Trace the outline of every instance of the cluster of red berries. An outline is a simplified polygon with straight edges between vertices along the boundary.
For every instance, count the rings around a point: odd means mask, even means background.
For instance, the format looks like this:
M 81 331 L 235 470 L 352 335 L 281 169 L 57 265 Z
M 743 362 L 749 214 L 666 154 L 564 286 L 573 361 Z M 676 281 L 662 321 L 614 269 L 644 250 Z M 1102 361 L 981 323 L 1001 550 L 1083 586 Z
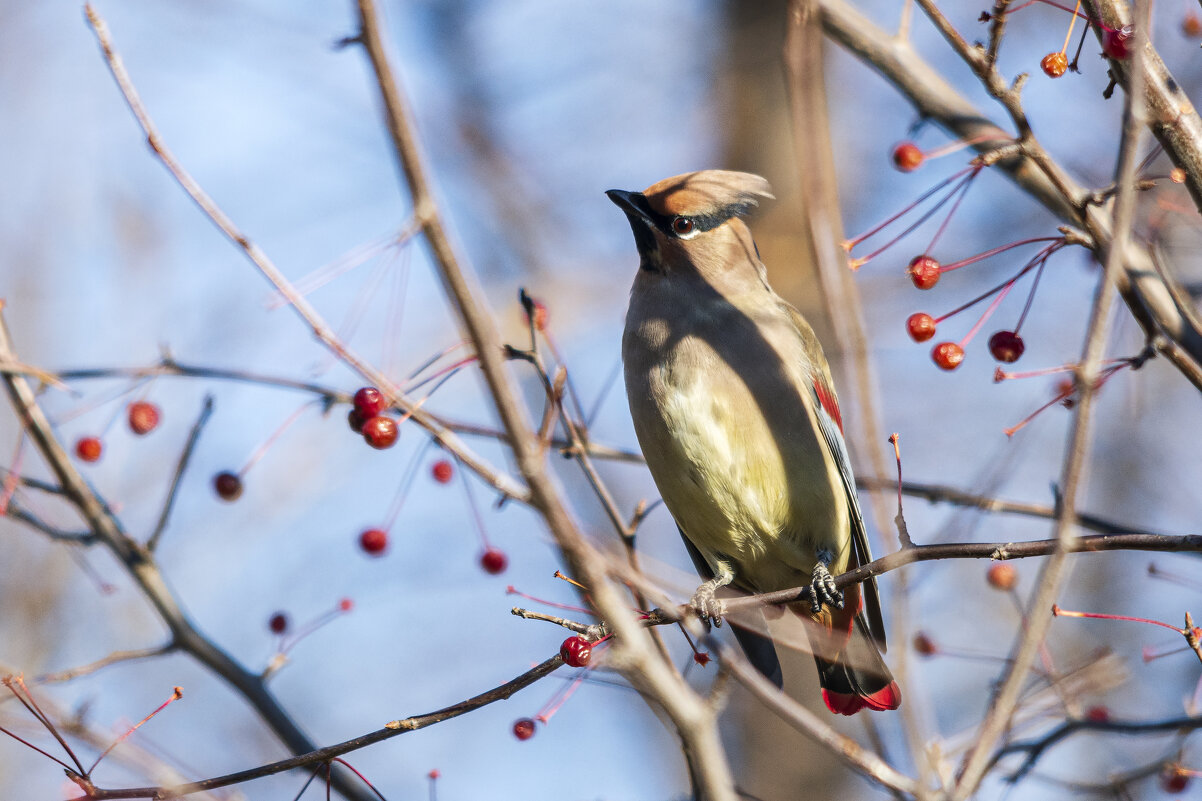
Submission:
M 155 404 L 144 401 L 137 401 L 129 404 L 127 408 L 127 419 L 130 430 L 137 436 L 143 436 L 155 429 L 160 421 L 160 411 Z M 103 444 L 100 438 L 95 436 L 85 436 L 78 439 L 75 444 L 75 454 L 82 462 L 93 463 L 99 461 L 103 453 Z
M 1025 343 L 1017 331 L 1001 330 L 991 335 L 988 346 L 991 354 L 998 362 L 1011 363 L 1017 361 L 1025 352 Z M 942 273 L 946 268 L 929 255 L 923 254 L 912 259 L 907 268 L 907 273 L 915 287 L 922 290 L 929 290 L 937 284 Z M 913 341 L 920 343 L 933 339 L 939 321 L 926 312 L 918 312 L 909 316 L 906 322 L 907 333 Z M 932 352 L 932 358 L 936 365 L 945 370 L 955 370 L 964 360 L 964 350 L 961 344 L 948 341 L 936 344 Z
M 392 447 L 398 439 L 399 431 L 396 421 L 384 414 L 389 405 L 384 395 L 376 387 L 363 387 L 357 391 L 353 397 L 353 407 L 348 414 L 348 423 L 353 431 L 360 433 L 371 447 L 378 449 L 386 449 Z

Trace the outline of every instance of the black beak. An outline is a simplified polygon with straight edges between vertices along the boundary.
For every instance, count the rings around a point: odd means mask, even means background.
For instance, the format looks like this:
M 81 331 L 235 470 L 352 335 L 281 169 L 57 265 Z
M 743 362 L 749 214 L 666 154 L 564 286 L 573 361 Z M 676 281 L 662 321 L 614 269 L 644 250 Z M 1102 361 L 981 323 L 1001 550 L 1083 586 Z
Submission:
M 646 206 L 647 202 L 645 196 L 640 193 L 614 189 L 606 191 L 607 197 L 625 213 L 632 223 L 638 220 L 649 226 L 654 226 L 654 222 L 648 213 Z

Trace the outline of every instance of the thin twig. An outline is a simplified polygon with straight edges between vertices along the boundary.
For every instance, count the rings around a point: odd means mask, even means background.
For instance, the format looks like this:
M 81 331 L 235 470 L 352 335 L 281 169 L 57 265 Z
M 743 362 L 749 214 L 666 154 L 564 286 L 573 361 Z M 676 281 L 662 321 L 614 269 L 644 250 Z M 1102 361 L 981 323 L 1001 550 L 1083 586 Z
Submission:
M 156 549 L 169 520 L 170 516 L 182 477 L 186 469 L 200 435 L 213 410 L 213 395 L 206 395 L 200 414 L 192 428 L 188 439 L 178 461 L 169 491 L 157 523 L 146 544 L 147 549 L 152 552 Z
M 557 653 L 556 655 L 500 686 L 448 707 L 432 712 L 392 721 L 376 731 L 333 745 L 311 751 L 289 758 L 250 769 L 208 779 L 167 787 L 148 787 L 117 789 L 92 788 L 89 800 L 152 798 L 172 798 L 234 785 L 297 768 L 324 764 L 334 758 L 382 741 L 454 718 L 495 702 L 507 699 L 517 692 L 551 673 L 563 664 Z
M 172 643 L 156 647 L 132 650 L 116 651 L 102 658 L 90 663 L 70 669 L 39 675 L 33 681 L 38 684 L 44 684 L 64 682 L 96 672 L 106 667 L 123 662 L 135 661 L 173 653 L 175 647 Z

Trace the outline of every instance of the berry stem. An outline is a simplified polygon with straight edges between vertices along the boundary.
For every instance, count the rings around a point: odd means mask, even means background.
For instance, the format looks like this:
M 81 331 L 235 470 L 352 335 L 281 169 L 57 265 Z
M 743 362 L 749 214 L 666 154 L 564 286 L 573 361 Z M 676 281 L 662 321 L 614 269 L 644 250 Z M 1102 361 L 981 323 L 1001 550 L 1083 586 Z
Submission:
M 849 252 L 857 245 L 878 233 L 885 228 L 906 214 L 916 206 L 934 195 L 945 187 L 978 167 L 970 166 L 953 174 L 927 191 L 903 209 L 864 233 L 843 243 L 844 249 Z
M 967 173 L 953 189 L 930 209 L 921 215 L 920 218 L 888 242 L 866 256 L 858 258 L 853 263 L 857 268 L 870 261 L 909 235 L 922 225 L 933 216 L 957 194 L 966 184 L 972 180 L 982 167 L 976 164 L 952 177 L 956 178 Z M 928 193 L 919 200 L 904 209 L 888 222 L 896 219 L 911 210 L 915 205 L 928 197 L 932 193 Z
M 979 262 L 998 254 L 1024 245 L 1045 242 L 1064 242 L 1064 237 L 1040 237 L 1016 241 L 998 246 L 970 257 L 946 264 L 941 267 L 941 272 L 953 270 Z
M 472 514 L 472 518 L 481 540 L 485 551 L 490 550 L 492 546 L 487 534 L 483 518 L 480 512 L 478 504 L 468 476 L 468 471 L 464 469 L 460 462 L 458 471 L 467 501 Z
M 978 333 L 985 323 L 993 314 L 1014 286 L 1014 282 L 1011 281 L 1001 289 L 997 296 L 990 304 L 978 320 L 965 336 L 959 343 L 960 347 L 964 348 L 971 340 Z
M 298 418 L 308 409 L 319 403 L 320 398 L 301 405 L 271 434 L 253 451 L 245 464 L 236 474 L 240 477 L 244 477 L 257 462 L 263 458 L 267 451 Z
M 1070 39 L 1080 12 L 1081 0 L 1077 0 L 1069 28 L 1067 33 L 1061 50 L 1061 54 L 1066 54 Z
M 982 167 L 978 166 L 976 171 L 962 180 L 960 184 L 949 194 L 949 199 L 955 195 L 955 201 L 928 246 L 924 252 L 929 253 L 933 250 L 938 241 L 943 235 L 959 207 L 965 198 L 972 181 Z
M 1163 627 L 1183 635 L 1187 633 L 1185 630 L 1164 622 L 1145 618 L 1130 616 L 1083 612 L 1063 609 L 1056 605 L 1052 606 L 1052 615 L 1058 617 L 1065 617 L 1099 619 L 1117 620 L 1144 623 Z
M 182 689 L 178 686 L 173 688 L 173 693 L 169 698 L 140 721 L 129 728 L 121 735 L 100 754 L 85 773 L 85 776 L 90 775 L 101 761 L 118 745 L 123 742 L 139 728 L 172 703 L 182 697 Z
M 428 439 L 416 453 L 406 468 L 400 485 L 384 520 L 383 528 L 386 532 L 390 532 L 397 519 L 418 472 L 419 467 L 435 441 Z

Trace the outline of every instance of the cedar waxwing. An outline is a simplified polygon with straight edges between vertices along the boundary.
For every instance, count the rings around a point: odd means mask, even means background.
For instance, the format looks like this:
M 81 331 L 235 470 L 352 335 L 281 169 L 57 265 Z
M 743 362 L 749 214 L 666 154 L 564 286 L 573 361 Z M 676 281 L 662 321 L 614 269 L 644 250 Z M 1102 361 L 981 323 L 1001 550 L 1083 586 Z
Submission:
M 791 605 L 792 611 L 819 624 L 806 627 L 817 663 L 824 702 L 833 713 L 852 714 L 862 709 L 897 709 L 901 694 L 880 654 L 886 644 L 875 580 L 837 592 L 831 577 L 871 560 L 829 367 L 811 326 L 770 287 L 750 231 L 740 217 L 772 194 L 765 178 L 745 173 L 709 170 L 664 179 L 640 193 L 614 190 L 606 193 L 629 219 L 640 257 L 621 345 L 625 380 L 635 430 L 648 467 L 699 571 L 707 577 L 692 601 L 701 614 L 719 624 L 722 607 L 713 597 L 717 588 L 729 584 L 750 594 L 810 585 L 814 602 Z M 781 669 L 771 640 L 748 629 L 734 629 L 753 664 L 781 687 Z

